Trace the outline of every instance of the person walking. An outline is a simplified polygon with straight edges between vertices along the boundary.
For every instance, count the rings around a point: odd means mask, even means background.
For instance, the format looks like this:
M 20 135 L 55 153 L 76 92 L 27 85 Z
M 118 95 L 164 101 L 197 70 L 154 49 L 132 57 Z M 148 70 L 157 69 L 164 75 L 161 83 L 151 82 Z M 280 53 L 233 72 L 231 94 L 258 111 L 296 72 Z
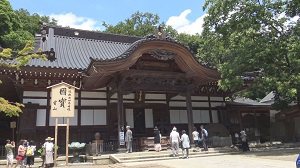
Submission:
M 208 146 L 206 142 L 206 139 L 208 135 L 208 133 L 206 129 L 205 130 L 203 125 L 200 126 L 201 130 L 201 137 L 202 143 L 204 150 L 204 151 L 208 151 Z
M 198 152 L 199 152 L 199 141 L 198 143 L 199 137 L 199 132 L 198 132 L 196 127 L 194 127 L 194 131 L 192 132 L 193 138 L 193 142 L 195 147 L 195 151 Z
M 188 136 L 189 135 L 187 135 L 185 130 L 182 130 L 182 134 L 181 139 L 183 151 L 183 158 L 189 158 L 189 152 L 190 144 L 190 140 Z
M 178 155 L 179 146 L 180 138 L 179 133 L 177 131 L 176 127 L 173 127 L 172 132 L 170 134 L 170 139 L 172 148 L 172 152 L 173 156 L 174 157 Z
M 159 152 L 161 149 L 161 136 L 160 132 L 157 127 L 156 125 L 154 128 L 154 147 L 155 151 Z
M 23 166 L 25 152 L 26 150 L 24 146 L 25 142 L 25 140 L 20 140 L 18 150 L 18 155 L 16 157 L 17 162 L 15 166 L 15 168 L 20 165 L 21 168 L 24 166 L 24 164 Z
M 240 133 L 241 135 L 240 136 L 242 143 L 242 148 L 243 152 L 248 151 L 247 136 L 245 132 L 245 131 L 242 130 Z
M 30 168 L 34 165 L 34 152 L 36 151 L 36 147 L 33 143 L 35 142 L 31 140 L 29 143 L 28 147 L 27 148 L 26 154 L 27 158 L 27 164 L 29 167 Z
M 15 143 L 13 140 L 12 143 L 9 139 L 5 141 L 8 143 L 5 145 L 6 155 L 7 155 L 6 168 L 11 168 L 13 167 L 13 163 L 14 159 L 13 150 L 15 147 Z
M 46 141 L 43 146 L 44 150 L 46 150 L 45 157 L 44 167 L 50 167 L 50 165 L 54 163 L 53 158 L 53 153 L 54 145 L 52 141 L 54 140 L 54 138 L 48 137 L 45 139 Z
M 130 131 L 130 126 L 126 126 L 126 128 L 127 132 L 126 130 L 125 140 L 127 149 L 126 153 L 132 153 L 132 143 L 133 137 L 131 129 Z

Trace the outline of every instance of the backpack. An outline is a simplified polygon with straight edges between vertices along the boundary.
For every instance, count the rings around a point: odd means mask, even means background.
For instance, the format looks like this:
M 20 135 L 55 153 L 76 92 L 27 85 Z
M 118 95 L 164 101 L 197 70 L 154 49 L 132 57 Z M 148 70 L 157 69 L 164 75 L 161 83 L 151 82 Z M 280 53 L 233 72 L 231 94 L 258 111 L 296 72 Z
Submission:
M 32 147 L 28 147 L 26 152 L 26 156 L 32 156 L 33 155 L 33 151 Z
M 296 166 L 299 167 L 300 167 L 300 154 L 299 154 L 297 159 L 296 162 Z

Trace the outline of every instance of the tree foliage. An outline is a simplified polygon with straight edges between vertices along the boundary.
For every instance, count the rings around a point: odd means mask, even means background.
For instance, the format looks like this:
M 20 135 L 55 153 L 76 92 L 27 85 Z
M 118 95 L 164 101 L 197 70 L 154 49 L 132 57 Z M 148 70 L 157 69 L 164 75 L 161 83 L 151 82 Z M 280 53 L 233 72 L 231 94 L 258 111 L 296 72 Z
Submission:
M 39 21 L 42 21 L 55 25 L 57 24 L 57 21 L 47 16 L 41 16 L 35 13 L 31 15 L 27 10 L 23 9 L 16 10 L 14 11 L 11 6 L 8 0 L 0 0 L 0 21 L 1 19 L 0 26 L 0 46 L 6 48 L 11 48 L 18 51 L 23 49 L 23 48 L 29 40 L 33 42 L 35 34 L 36 33 L 40 33 L 40 30 L 41 26 L 39 25 Z
M 39 32 L 40 29 L 39 20 L 46 21 L 46 22 L 50 21 L 49 17 L 44 16 L 40 16 L 37 14 L 30 15 L 28 11 L 23 9 L 13 11 L 13 10 L 8 0 L 0 0 L 0 63 L 0 68 L 14 68 L 18 69 L 22 66 L 28 63 L 29 59 L 36 58 L 45 59 L 45 55 L 41 53 L 32 53 L 34 48 L 33 47 L 34 35 Z M 0 112 L 2 112 L 8 116 L 18 116 L 21 111 L 22 113 L 21 107 L 24 107 L 24 105 L 19 103 L 13 103 L 6 100 L 0 97 Z M 14 59 L 14 64 L 10 64 L 10 63 L 6 61 L 8 59 Z M 56 24 L 56 20 L 52 20 L 52 23 Z M 5 47 L 4 49 L 1 47 Z
M 242 92 L 246 96 L 253 95 L 255 90 L 254 88 L 261 89 L 260 92 L 265 92 L 274 91 L 276 95 L 275 105 L 280 109 L 287 107 L 288 104 L 299 99 L 300 91 L 300 34 L 299 18 L 292 18 L 299 13 L 299 1 L 277 0 L 273 1 L 269 0 L 206 0 L 204 8 L 210 14 L 205 18 L 204 29 L 202 35 L 204 44 L 199 50 L 199 55 L 200 59 L 210 62 L 217 66 L 222 78 L 219 82 L 220 87 L 225 90 L 230 90 L 232 91 L 244 89 L 243 86 L 245 80 L 251 79 L 252 85 Z

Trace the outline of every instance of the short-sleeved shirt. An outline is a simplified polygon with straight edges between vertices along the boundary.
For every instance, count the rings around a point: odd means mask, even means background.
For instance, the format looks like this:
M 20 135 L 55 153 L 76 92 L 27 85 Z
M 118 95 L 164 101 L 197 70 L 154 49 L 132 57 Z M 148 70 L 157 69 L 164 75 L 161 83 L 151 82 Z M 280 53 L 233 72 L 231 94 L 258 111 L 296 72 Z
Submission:
M 18 148 L 18 155 L 24 156 L 25 154 L 25 147 L 22 145 L 21 144 Z
M 7 155 L 13 155 L 13 146 L 10 144 L 6 144 L 5 147 Z
M 177 131 L 173 131 L 170 133 L 170 137 L 172 140 L 172 142 L 178 142 L 179 137 L 179 133 Z
M 45 142 L 43 146 L 46 150 L 46 152 L 52 152 L 53 150 L 54 144 L 51 142 Z
M 199 132 L 198 131 L 194 131 L 192 132 L 193 138 L 193 140 L 198 140 L 199 136 Z

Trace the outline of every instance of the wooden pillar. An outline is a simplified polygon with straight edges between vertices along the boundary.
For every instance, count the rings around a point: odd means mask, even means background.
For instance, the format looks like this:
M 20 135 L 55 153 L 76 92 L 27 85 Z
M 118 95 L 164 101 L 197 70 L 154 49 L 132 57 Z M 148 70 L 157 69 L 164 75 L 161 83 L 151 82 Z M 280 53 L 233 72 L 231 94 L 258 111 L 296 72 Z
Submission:
M 243 127 L 242 120 L 242 114 L 240 110 L 238 110 L 239 117 L 240 125 L 240 129 L 241 131 Z
M 125 130 L 124 125 L 124 117 L 123 102 L 123 93 L 122 89 L 119 89 L 117 93 L 117 102 L 118 100 L 117 104 L 118 118 L 118 146 L 119 150 L 120 148 L 124 148 L 124 145 L 120 145 L 121 141 L 120 140 L 120 135 L 119 131 L 120 132 Z
M 188 90 L 187 89 L 186 100 L 187 113 L 188 121 L 188 134 L 190 138 L 192 138 L 192 134 L 194 125 L 193 116 L 192 105 L 191 96 L 191 92 Z

